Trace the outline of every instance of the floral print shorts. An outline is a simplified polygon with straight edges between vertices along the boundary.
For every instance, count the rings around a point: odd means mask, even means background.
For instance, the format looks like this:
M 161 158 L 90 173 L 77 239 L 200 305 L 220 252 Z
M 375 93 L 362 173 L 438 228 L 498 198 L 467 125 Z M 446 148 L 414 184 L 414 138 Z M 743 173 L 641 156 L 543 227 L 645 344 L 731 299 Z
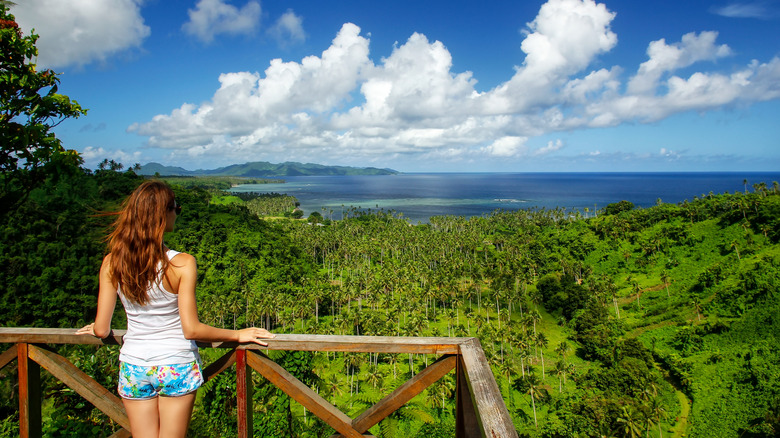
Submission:
M 141 366 L 120 362 L 118 392 L 120 397 L 127 399 L 133 399 L 137 400 L 153 398 L 159 395 L 164 396 L 181 396 L 192 392 L 199 388 L 204 381 L 198 361 L 182 364 L 151 366 Z

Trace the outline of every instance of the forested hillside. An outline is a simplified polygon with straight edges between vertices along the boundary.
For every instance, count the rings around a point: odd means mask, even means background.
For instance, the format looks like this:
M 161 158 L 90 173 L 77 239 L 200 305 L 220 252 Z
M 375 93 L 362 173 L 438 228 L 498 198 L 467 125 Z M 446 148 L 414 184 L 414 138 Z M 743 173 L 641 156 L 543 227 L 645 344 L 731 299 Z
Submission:
M 780 405 L 778 317 L 780 194 L 777 185 L 756 184 L 751 193 L 703 195 L 680 205 L 662 204 L 643 210 L 621 201 L 589 215 L 559 210 L 497 211 L 479 218 L 433 217 L 428 225 L 411 225 L 393 212 L 352 210 L 346 220 L 331 222 L 314 213 L 309 220 L 262 220 L 263 202 L 278 206 L 274 197 L 246 198 L 219 195 L 207 180 L 208 190 L 191 183 L 185 188 L 172 182 L 183 209 L 176 231 L 165 236 L 169 247 L 195 254 L 199 265 L 198 299 L 203 319 L 224 327 L 265 326 L 276 332 L 412 336 L 477 336 L 481 340 L 520 436 L 692 436 L 696 437 L 775 436 Z M 94 317 L 98 266 L 105 247 L 101 240 L 110 219 L 97 213 L 113 209 L 143 178 L 117 167 L 93 172 L 80 169 L 47 181 L 4 217 L 0 249 L 0 319 L 4 326 L 78 327 Z M 423 356 L 289 353 L 274 358 L 350 415 L 356 415 L 436 358 Z M 454 381 L 449 375 L 371 431 L 375 436 L 452 437 Z M 46 436 L 107 436 L 117 427 L 60 383 L 47 378 L 44 383 Z M 330 436 L 330 430 L 269 384 L 255 382 L 256 436 Z M 208 383 L 200 393 L 191 428 L 191 436 L 235 436 L 233 376 L 224 373 Z M 60 351 L 110 389 L 115 385 L 116 348 L 70 347 Z M 13 365 L 0 373 L 0 436 L 14 436 L 18 419 Z M 123 328 L 122 311 L 117 309 L 114 327 Z M 203 352 L 207 362 L 218 352 Z
M 754 184 L 752 192 L 702 195 L 680 205 L 663 204 L 640 210 L 623 200 L 594 213 L 553 210 L 497 211 L 477 218 L 433 217 L 427 225 L 412 225 L 393 212 L 351 210 L 348 218 L 334 223 L 315 213 L 304 221 L 293 197 L 278 195 L 236 197 L 223 192 L 231 180 L 182 178 L 169 180 L 183 209 L 176 231 L 165 236 L 169 247 L 196 255 L 199 264 L 198 301 L 203 320 L 222 327 L 264 326 L 275 332 L 410 336 L 475 336 L 480 338 L 520 437 L 636 437 L 641 436 L 768 437 L 780 434 L 779 318 L 780 252 L 780 191 L 777 182 Z M 36 67 L 36 35 L 23 35 L 5 3 L 0 1 L 0 80 L 0 326 L 78 327 L 94 319 L 98 274 L 110 215 L 143 178 L 113 161 L 104 161 L 96 171 L 84 169 L 78 152 L 66 149 L 50 128 L 87 110 L 58 92 L 58 73 Z M 437 358 L 422 355 L 301 353 L 270 353 L 273 359 L 353 417 Z M 454 379 L 450 374 L 369 431 L 376 437 L 451 437 L 454 430 Z M 43 430 L 46 437 L 110 436 L 119 427 L 64 385 L 43 372 Z M 254 431 L 261 437 L 328 437 L 334 432 L 271 385 L 254 376 Z M 235 377 L 229 370 L 206 383 L 198 396 L 189 435 L 195 437 L 236 437 Z M 61 346 L 57 351 L 111 390 L 117 385 L 117 347 Z M 18 393 L 15 363 L 0 369 L 0 437 L 18 436 Z M 233 168 L 239 175 L 265 175 L 262 163 L 250 172 Z M 117 309 L 113 325 L 124 328 L 123 312 Z M 301 170 L 287 162 L 283 174 L 301 174 Z M 206 349 L 202 354 L 207 363 L 220 353 Z M 316 173 L 334 173 L 315 166 Z
M 410 336 L 476 336 L 480 339 L 519 434 L 524 437 L 767 437 L 780 435 L 779 317 L 780 253 L 780 189 L 777 182 L 756 183 L 749 193 L 704 194 L 680 205 L 663 204 L 641 210 L 622 200 L 593 213 L 552 210 L 497 211 L 477 218 L 433 217 L 427 225 L 412 225 L 395 212 L 351 210 L 347 218 L 333 223 L 314 212 L 304 221 L 292 196 L 227 196 L 228 179 L 169 179 L 183 208 L 176 231 L 165 236 L 169 247 L 196 255 L 199 264 L 198 301 L 202 318 L 214 325 L 235 328 L 256 324 L 277 332 Z M 0 80 L 0 326 L 79 327 L 95 318 L 98 267 L 105 250 L 103 239 L 111 218 L 100 213 L 114 211 L 143 178 L 113 161 L 104 161 L 96 171 L 84 169 L 78 152 L 66 149 L 50 128 L 88 111 L 58 92 L 59 75 L 36 67 L 36 35 L 23 35 L 4 2 L 0 2 Z M 303 353 L 271 353 L 271 357 L 353 418 L 436 358 L 422 355 Z M 369 431 L 377 437 L 451 437 L 454 430 L 454 379 L 450 374 Z M 43 430 L 46 437 L 110 436 L 119 427 L 64 385 L 43 372 Z M 270 384 L 254 376 L 254 430 L 257 437 L 328 437 L 334 432 Z M 199 393 L 189 433 L 194 437 L 236 437 L 235 375 L 228 371 L 209 381 Z M 116 386 L 118 347 L 62 346 L 57 351 L 111 390 Z M 0 437 L 18 436 L 18 392 L 14 362 L 0 370 Z M 252 169 L 232 169 L 236 175 L 265 175 L 262 162 Z M 124 328 L 123 312 L 117 309 L 113 325 Z M 304 172 L 286 162 L 284 175 Z M 204 350 L 206 364 L 220 352 Z M 334 173 L 314 165 L 317 173 Z

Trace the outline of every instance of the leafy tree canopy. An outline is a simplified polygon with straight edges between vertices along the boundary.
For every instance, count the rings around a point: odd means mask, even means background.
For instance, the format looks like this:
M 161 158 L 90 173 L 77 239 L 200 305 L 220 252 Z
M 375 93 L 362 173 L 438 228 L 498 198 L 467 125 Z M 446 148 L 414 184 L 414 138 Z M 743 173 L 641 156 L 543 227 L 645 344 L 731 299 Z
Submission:
M 74 170 L 82 161 L 76 150 L 66 150 L 50 130 L 67 118 L 80 116 L 87 112 L 78 103 L 57 92 L 59 79 L 56 73 L 48 68 L 38 72 L 34 60 L 38 53 L 35 45 L 38 36 L 33 33 L 27 36 L 23 35 L 13 15 L 9 14 L 5 3 L 0 3 L 0 98 L 0 204 L 0 215 L 11 209 L 48 175 L 57 174 L 64 170 Z
M 631 210 L 635 207 L 633 203 L 627 200 L 623 200 L 616 203 L 612 203 L 607 205 L 604 210 L 604 214 L 613 215 L 618 214 L 622 212 Z

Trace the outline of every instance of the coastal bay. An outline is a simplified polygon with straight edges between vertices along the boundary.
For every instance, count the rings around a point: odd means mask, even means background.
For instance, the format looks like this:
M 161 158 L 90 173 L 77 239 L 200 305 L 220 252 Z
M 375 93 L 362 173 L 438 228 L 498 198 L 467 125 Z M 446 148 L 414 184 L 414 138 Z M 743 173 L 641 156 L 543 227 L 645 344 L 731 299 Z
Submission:
M 628 200 L 638 207 L 646 208 L 656 204 L 660 200 L 665 203 L 678 203 L 712 193 L 716 194 L 748 190 L 753 191 L 752 184 L 763 182 L 770 186 L 772 182 L 780 180 L 780 172 L 708 172 L 660 173 L 404 173 L 396 175 L 306 176 L 284 177 L 285 183 L 263 184 L 244 184 L 231 188 L 232 192 L 280 193 L 295 196 L 307 216 L 315 211 L 333 219 L 341 219 L 346 211 L 353 207 L 361 209 L 380 209 L 400 213 L 412 223 L 427 223 L 430 217 L 447 215 L 471 217 L 490 213 L 495 210 L 544 209 L 562 208 L 568 211 L 589 215 L 611 203 Z

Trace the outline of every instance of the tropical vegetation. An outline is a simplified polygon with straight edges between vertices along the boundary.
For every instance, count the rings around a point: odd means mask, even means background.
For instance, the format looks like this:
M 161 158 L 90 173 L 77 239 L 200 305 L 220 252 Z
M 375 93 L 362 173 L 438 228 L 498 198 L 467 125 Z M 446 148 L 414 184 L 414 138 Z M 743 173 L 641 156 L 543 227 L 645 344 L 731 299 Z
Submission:
M 338 222 L 316 211 L 298 221 L 295 199 L 281 194 L 233 195 L 215 180 L 169 179 L 183 208 L 176 231 L 165 236 L 168 246 L 195 255 L 199 265 L 198 299 L 202 319 L 221 327 L 264 326 L 277 333 L 413 336 L 478 336 L 520 437 L 683 437 L 770 437 L 780 433 L 780 341 L 780 296 L 780 186 L 759 181 L 737 193 L 700 194 L 681 204 L 662 203 L 641 210 L 622 200 L 595 212 L 539 209 L 492 212 L 479 217 L 431 217 L 429 223 L 412 225 L 398 212 L 352 209 Z M 45 87 L 20 97 L 37 72 L 31 64 L 35 38 L 23 36 L 0 3 L 2 50 L 22 50 L 25 54 L 18 70 L 0 70 L 3 207 L 0 211 L 0 317 L 2 326 L 78 327 L 94 319 L 98 268 L 105 249 L 103 238 L 111 218 L 100 213 L 114 210 L 144 177 L 109 160 L 94 170 L 83 168 L 77 153 L 67 152 L 49 130 L 59 119 L 84 113 L 77 104 Z M 353 417 L 437 358 L 425 355 L 272 352 L 272 358 Z M 376 437 L 453 437 L 455 380 L 450 374 L 369 431 Z M 44 373 L 44 435 L 54 437 L 109 436 L 119 427 L 57 380 Z M 272 385 L 255 376 L 254 434 L 266 437 L 328 437 L 334 432 Z M 191 426 L 191 437 L 236 436 L 235 379 L 230 370 L 209 381 L 199 393 Z M 117 347 L 63 346 L 58 351 L 109 389 L 116 385 Z M 18 435 L 18 403 L 14 364 L 0 370 L 0 437 Z M 113 327 L 124 327 L 123 312 L 117 309 Z M 206 363 L 220 352 L 203 350 Z M 25 143 L 13 134 L 27 131 Z

